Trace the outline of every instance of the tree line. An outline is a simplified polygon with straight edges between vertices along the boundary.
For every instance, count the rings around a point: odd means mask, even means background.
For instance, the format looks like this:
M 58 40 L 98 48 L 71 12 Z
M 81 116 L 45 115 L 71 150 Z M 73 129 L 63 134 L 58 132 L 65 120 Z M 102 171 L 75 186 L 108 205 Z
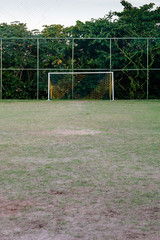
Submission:
M 20 98 L 24 99 L 47 98 L 47 75 L 48 69 L 71 69 L 74 65 L 74 69 L 102 69 L 115 70 L 115 96 L 119 99 L 146 98 L 149 91 L 149 98 L 160 98 L 160 61 L 160 7 L 155 8 L 153 3 L 143 5 L 139 7 L 135 7 L 127 1 L 123 0 L 121 2 L 123 9 L 121 12 L 109 12 L 104 17 L 83 22 L 78 20 L 74 26 L 67 27 L 55 24 L 49 25 L 44 25 L 41 32 L 36 29 L 29 31 L 25 23 L 15 22 L 9 24 L 1 23 L 0 28 L 1 48 L 1 61 L 1 68 L 3 65 L 2 80 L 2 87 L 3 98 Z M 37 68 L 41 70 L 38 71 L 38 82 L 37 79 Z M 73 46 L 74 48 L 74 60 L 73 57 Z M 109 38 L 112 38 L 111 42 Z

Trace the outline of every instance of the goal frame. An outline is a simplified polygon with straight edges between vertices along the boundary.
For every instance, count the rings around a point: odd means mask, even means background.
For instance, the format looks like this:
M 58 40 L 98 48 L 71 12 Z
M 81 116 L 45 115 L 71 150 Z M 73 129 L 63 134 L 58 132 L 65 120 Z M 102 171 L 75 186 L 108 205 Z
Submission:
M 56 75 L 60 74 L 58 75 L 68 75 L 68 74 L 72 75 L 72 87 L 73 85 L 73 75 L 76 74 L 76 75 L 81 74 L 111 74 L 112 78 L 111 80 L 112 82 L 112 96 L 111 100 L 114 101 L 114 72 L 104 71 L 106 72 L 49 72 L 48 75 L 48 101 L 50 101 L 50 77 L 52 74 Z

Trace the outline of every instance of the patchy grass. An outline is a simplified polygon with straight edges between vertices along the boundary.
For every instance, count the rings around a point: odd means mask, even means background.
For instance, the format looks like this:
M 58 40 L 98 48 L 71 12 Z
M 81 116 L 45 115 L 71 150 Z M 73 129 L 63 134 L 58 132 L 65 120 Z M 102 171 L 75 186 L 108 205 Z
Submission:
M 160 101 L 61 101 L 0 101 L 0 159 L 1 163 L 0 174 L 0 240 L 60 240 L 70 240 L 75 239 L 92 240 L 96 239 L 119 240 L 131 239 L 156 240 L 160 239 L 160 106 Z

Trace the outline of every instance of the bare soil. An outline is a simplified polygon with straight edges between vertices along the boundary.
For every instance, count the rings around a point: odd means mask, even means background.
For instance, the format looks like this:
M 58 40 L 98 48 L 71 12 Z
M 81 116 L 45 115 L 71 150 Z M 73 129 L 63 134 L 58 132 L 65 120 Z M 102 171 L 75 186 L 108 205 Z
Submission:
M 107 207 L 104 203 L 105 197 L 109 198 L 112 193 L 102 194 L 98 196 L 94 195 L 94 188 L 83 187 L 78 194 L 76 188 L 74 191 L 58 190 L 51 189 L 46 191 L 45 195 L 45 199 L 13 200 L 6 200 L 1 198 L 0 205 L 0 219 L 4 221 L 5 228 L 1 229 L 0 240 L 12 240 L 10 239 L 18 240 L 63 240 L 82 239 L 86 240 L 95 239 L 104 239 L 108 240 L 112 239 L 117 240 L 160 240 L 160 232 L 155 223 L 160 220 L 160 205 L 147 208 L 138 208 L 125 211 L 113 205 Z M 152 222 L 147 230 L 145 230 L 148 221 Z M 47 199 L 47 194 L 49 197 L 49 202 Z M 63 205 L 64 200 L 67 204 Z M 73 199 L 70 202 L 69 199 Z M 60 201 L 62 205 L 59 205 Z M 140 228 L 139 223 L 141 226 L 141 231 Z

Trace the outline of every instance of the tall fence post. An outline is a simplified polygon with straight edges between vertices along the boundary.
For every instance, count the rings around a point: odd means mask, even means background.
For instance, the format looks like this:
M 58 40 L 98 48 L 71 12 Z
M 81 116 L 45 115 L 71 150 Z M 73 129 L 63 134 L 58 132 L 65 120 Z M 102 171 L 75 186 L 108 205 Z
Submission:
M 147 39 L 147 100 L 149 97 L 149 39 Z
M 2 99 L 2 66 L 3 68 L 2 61 L 2 47 L 3 41 L 2 43 L 2 39 L 1 37 L 0 46 L 0 53 L 1 51 L 0 56 L 0 99 Z
M 37 101 L 39 98 L 39 40 L 37 37 Z
M 110 37 L 110 73 L 112 70 L 112 39 Z
M 74 37 L 72 40 L 72 100 L 74 97 L 74 74 L 73 76 L 74 68 Z
M 112 100 L 114 100 L 114 96 L 113 87 L 114 83 L 113 76 L 114 76 L 112 70 L 112 40 L 110 37 L 110 72 L 112 72 L 110 75 L 110 82 L 111 80 L 110 85 L 110 91 L 112 91 Z

